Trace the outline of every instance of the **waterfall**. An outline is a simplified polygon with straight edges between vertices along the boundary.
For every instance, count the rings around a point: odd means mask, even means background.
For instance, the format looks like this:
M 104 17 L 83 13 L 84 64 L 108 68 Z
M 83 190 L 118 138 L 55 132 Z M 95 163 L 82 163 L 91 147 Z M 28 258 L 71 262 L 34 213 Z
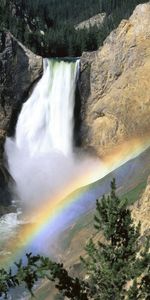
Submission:
M 12 234 L 16 229 L 16 234 L 19 232 L 20 224 L 32 224 L 36 223 L 43 227 L 45 221 L 40 222 L 44 209 L 52 221 L 42 238 L 42 244 L 40 239 L 35 240 L 29 251 L 33 252 L 34 249 L 41 251 L 48 249 L 55 232 L 61 230 L 87 207 L 84 201 L 76 207 L 76 205 L 70 210 L 66 204 L 65 211 L 66 213 L 57 217 L 57 212 L 61 212 L 62 205 L 65 198 L 68 199 L 68 195 L 82 186 L 95 180 L 96 169 L 99 165 L 98 161 L 79 151 L 73 151 L 74 110 L 76 84 L 79 70 L 79 60 L 71 62 L 45 59 L 44 62 L 44 68 L 43 75 L 37 84 L 28 100 L 24 103 L 17 122 L 15 137 L 6 139 L 5 152 L 8 163 L 9 171 L 15 181 L 12 188 L 14 198 L 14 202 L 18 210 L 16 215 L 6 216 L 0 228 L 0 233 L 12 238 Z M 8 230 L 6 232 L 4 228 L 7 223 Z M 13 217 L 13 228 L 10 224 Z M 90 168 L 93 168 L 93 175 Z M 21 238 L 19 234 L 19 244 Z M 78 198 L 75 193 L 75 199 Z
M 52 150 L 57 150 L 62 152 L 63 154 L 68 155 L 72 153 L 73 147 L 74 107 L 76 82 L 79 68 L 79 61 L 73 62 L 68 62 L 51 59 L 52 60 L 44 59 L 44 72 L 41 79 L 35 88 L 31 96 L 25 104 L 24 104 L 17 123 L 16 132 L 16 144 L 18 148 L 26 148 L 32 156 L 42 153 L 47 153 Z
M 33 90 L 32 94 L 23 106 L 17 122 L 15 137 L 6 139 L 5 150 L 8 162 L 9 171 L 16 183 L 15 188 L 15 195 L 25 203 L 32 204 L 53 194 L 60 189 L 64 187 L 74 174 L 76 172 L 74 167 L 73 142 L 74 118 L 75 89 L 79 71 L 79 60 L 73 61 L 62 61 L 55 59 L 44 59 L 43 65 L 44 65 L 43 75 Z

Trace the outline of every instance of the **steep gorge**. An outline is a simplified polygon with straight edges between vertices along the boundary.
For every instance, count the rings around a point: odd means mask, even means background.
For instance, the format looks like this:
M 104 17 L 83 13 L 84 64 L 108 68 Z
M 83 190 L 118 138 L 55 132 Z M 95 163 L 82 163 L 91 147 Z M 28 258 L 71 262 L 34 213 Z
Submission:
M 89 53 L 83 53 L 81 60 L 81 73 L 79 85 L 79 89 L 81 109 L 81 125 L 78 133 L 81 141 L 82 147 L 87 150 L 98 154 L 100 157 L 110 153 L 124 142 L 134 138 L 143 139 L 144 135 L 149 137 L 150 119 L 149 121 L 150 105 L 150 87 L 149 83 L 150 63 L 150 22 L 149 18 L 150 12 L 150 4 L 146 4 L 138 6 L 129 21 L 124 20 L 120 25 L 106 40 L 103 46 L 98 51 Z M 1 146 L 1 157 L 3 152 L 3 146 L 6 135 L 12 135 L 14 131 L 15 126 L 21 106 L 26 101 L 27 97 L 35 83 L 40 77 L 42 72 L 42 58 L 34 55 L 12 37 L 10 33 L 1 34 L 0 66 L 4 77 L 0 76 L 1 84 L 0 89 L 1 117 L 0 122 Z M 144 227 L 149 228 L 149 222 L 148 216 L 149 206 L 149 201 L 150 189 L 148 180 L 148 185 L 141 199 L 133 207 L 133 217 L 138 220 L 142 220 L 142 234 L 145 234 Z M 85 230 L 87 232 L 87 240 L 89 236 L 89 231 L 86 227 L 82 234 L 82 238 L 86 238 Z M 5 186 L 7 191 L 7 182 L 5 180 L 2 190 Z M 76 237 L 75 244 L 78 238 L 79 232 Z M 76 255 L 81 254 L 77 250 Z
M 150 22 L 149 18 L 150 12 L 150 3 L 138 5 L 133 14 L 129 20 L 123 20 L 118 28 L 110 34 L 98 51 L 92 52 L 84 52 L 81 58 L 81 72 L 79 85 L 81 106 L 81 129 L 80 134 L 82 145 L 86 148 L 92 147 L 99 155 L 106 154 L 111 149 L 127 139 L 140 136 L 149 133 L 150 123 L 149 115 L 150 111 L 150 87 L 149 83 L 150 61 Z M 0 125 L 1 139 L 6 133 L 11 135 L 14 129 L 13 118 L 17 118 L 17 112 L 22 104 L 27 98 L 28 94 L 34 83 L 41 76 L 42 70 L 42 58 L 35 55 L 14 38 L 9 32 L 1 33 L 0 38 L 0 65 L 1 69 L 0 82 L 0 96 L 1 112 Z
M 81 58 L 81 70 L 79 86 L 79 95 L 80 101 L 78 111 L 80 110 L 81 123 L 78 127 L 78 134 L 83 148 L 91 151 L 99 155 L 100 157 L 109 154 L 123 142 L 135 138 L 142 139 L 144 135 L 149 136 L 150 121 L 149 117 L 150 109 L 150 87 L 149 83 L 150 61 L 150 22 L 149 18 L 150 12 L 150 3 L 138 5 L 133 14 L 129 20 L 123 20 L 118 28 L 109 35 L 104 44 L 98 51 L 92 52 L 84 52 Z M 42 58 L 34 54 L 27 49 L 8 32 L 1 32 L 0 37 L 0 103 L 1 107 L 0 120 L 0 143 L 1 149 L 0 153 L 3 166 L 3 147 L 6 135 L 13 135 L 18 115 L 22 105 L 26 100 L 28 95 L 34 84 L 41 76 L 42 70 Z M 3 186 L 8 184 L 4 181 Z

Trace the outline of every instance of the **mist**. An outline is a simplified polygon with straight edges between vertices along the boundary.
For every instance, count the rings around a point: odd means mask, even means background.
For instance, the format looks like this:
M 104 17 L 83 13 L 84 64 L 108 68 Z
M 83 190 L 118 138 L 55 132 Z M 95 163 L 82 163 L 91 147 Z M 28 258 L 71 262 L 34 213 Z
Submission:
M 61 190 L 65 189 L 72 184 L 76 188 L 80 187 L 75 182 L 81 179 L 81 184 L 89 184 L 92 180 L 88 174 L 96 173 L 96 170 L 100 169 L 100 164 L 102 169 L 102 165 L 98 159 L 90 157 L 84 154 L 79 153 L 66 156 L 61 152 L 52 150 L 48 153 L 32 156 L 27 149 L 18 148 L 14 139 L 7 138 L 5 146 L 5 153 L 6 153 L 9 166 L 9 170 L 15 182 L 12 187 L 12 189 L 14 196 L 14 200 L 19 200 L 20 204 L 25 210 L 29 210 L 34 209 L 48 199 L 54 198 Z M 82 180 L 83 176 L 86 179 Z
M 17 122 L 15 137 L 6 139 L 5 152 L 8 163 L 10 173 L 15 183 L 12 188 L 14 199 L 18 201 L 25 211 L 34 213 L 35 209 L 48 199 L 52 199 L 63 190 L 72 184 L 72 189 L 78 188 L 80 184 L 89 184 L 88 173 L 96 172 L 97 168 L 100 164 L 99 161 L 89 157 L 80 153 L 74 155 L 73 142 L 74 114 L 75 91 L 79 70 L 79 61 L 73 62 L 68 62 L 53 60 L 44 60 L 44 72 L 42 77 L 35 88 L 31 96 L 23 106 Z M 82 183 L 81 177 L 86 177 L 86 180 Z M 79 185 L 76 185 L 76 181 L 79 181 Z

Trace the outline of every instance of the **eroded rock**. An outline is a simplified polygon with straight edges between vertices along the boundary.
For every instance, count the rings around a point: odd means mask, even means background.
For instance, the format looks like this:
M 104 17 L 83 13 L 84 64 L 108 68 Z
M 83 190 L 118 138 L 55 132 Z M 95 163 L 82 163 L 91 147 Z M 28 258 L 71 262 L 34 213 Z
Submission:
M 96 26 L 98 27 L 102 25 L 106 17 L 106 13 L 100 13 L 92 17 L 87 20 L 80 22 L 75 28 L 76 30 L 80 30 L 85 28 L 88 29 L 91 27 Z
M 132 216 L 136 224 L 141 223 L 141 235 L 144 236 L 148 236 L 150 233 L 150 176 L 149 176 L 147 181 L 147 185 L 143 194 L 141 198 L 135 204 L 132 209 Z
M 129 20 L 123 20 L 117 29 L 112 32 L 105 41 L 103 46 L 97 51 L 93 53 L 83 53 L 81 60 L 81 86 L 80 91 L 82 107 L 82 122 L 81 131 L 83 146 L 86 148 L 90 147 L 97 152 L 99 156 L 110 152 L 117 145 L 124 141 L 134 137 L 141 137 L 146 134 L 149 134 L 150 126 L 150 38 L 150 3 L 138 5 Z M 85 87 L 88 93 L 82 88 Z M 86 83 L 88 84 L 86 88 Z
M 1 105 L 0 114 L 0 130 L 4 131 L 8 131 L 10 124 L 10 120 L 12 116 L 12 112 L 18 107 L 25 101 L 29 91 L 34 82 L 39 78 L 42 71 L 42 58 L 34 54 L 19 42 L 8 32 L 1 32 L 0 35 L 0 107 Z

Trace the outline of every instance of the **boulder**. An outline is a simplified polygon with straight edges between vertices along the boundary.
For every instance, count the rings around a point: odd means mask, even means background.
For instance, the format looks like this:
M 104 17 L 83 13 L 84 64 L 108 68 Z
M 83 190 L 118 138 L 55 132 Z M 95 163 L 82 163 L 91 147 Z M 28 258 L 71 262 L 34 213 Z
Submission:
M 123 20 L 117 29 L 112 32 L 107 38 L 101 48 L 94 52 L 82 54 L 81 61 L 80 92 L 81 104 L 81 130 L 82 144 L 85 149 L 90 148 L 100 156 L 107 154 L 124 141 L 134 138 L 140 138 L 146 135 L 150 135 L 150 81 L 149 77 L 150 73 L 150 3 L 138 5 L 129 20 Z

